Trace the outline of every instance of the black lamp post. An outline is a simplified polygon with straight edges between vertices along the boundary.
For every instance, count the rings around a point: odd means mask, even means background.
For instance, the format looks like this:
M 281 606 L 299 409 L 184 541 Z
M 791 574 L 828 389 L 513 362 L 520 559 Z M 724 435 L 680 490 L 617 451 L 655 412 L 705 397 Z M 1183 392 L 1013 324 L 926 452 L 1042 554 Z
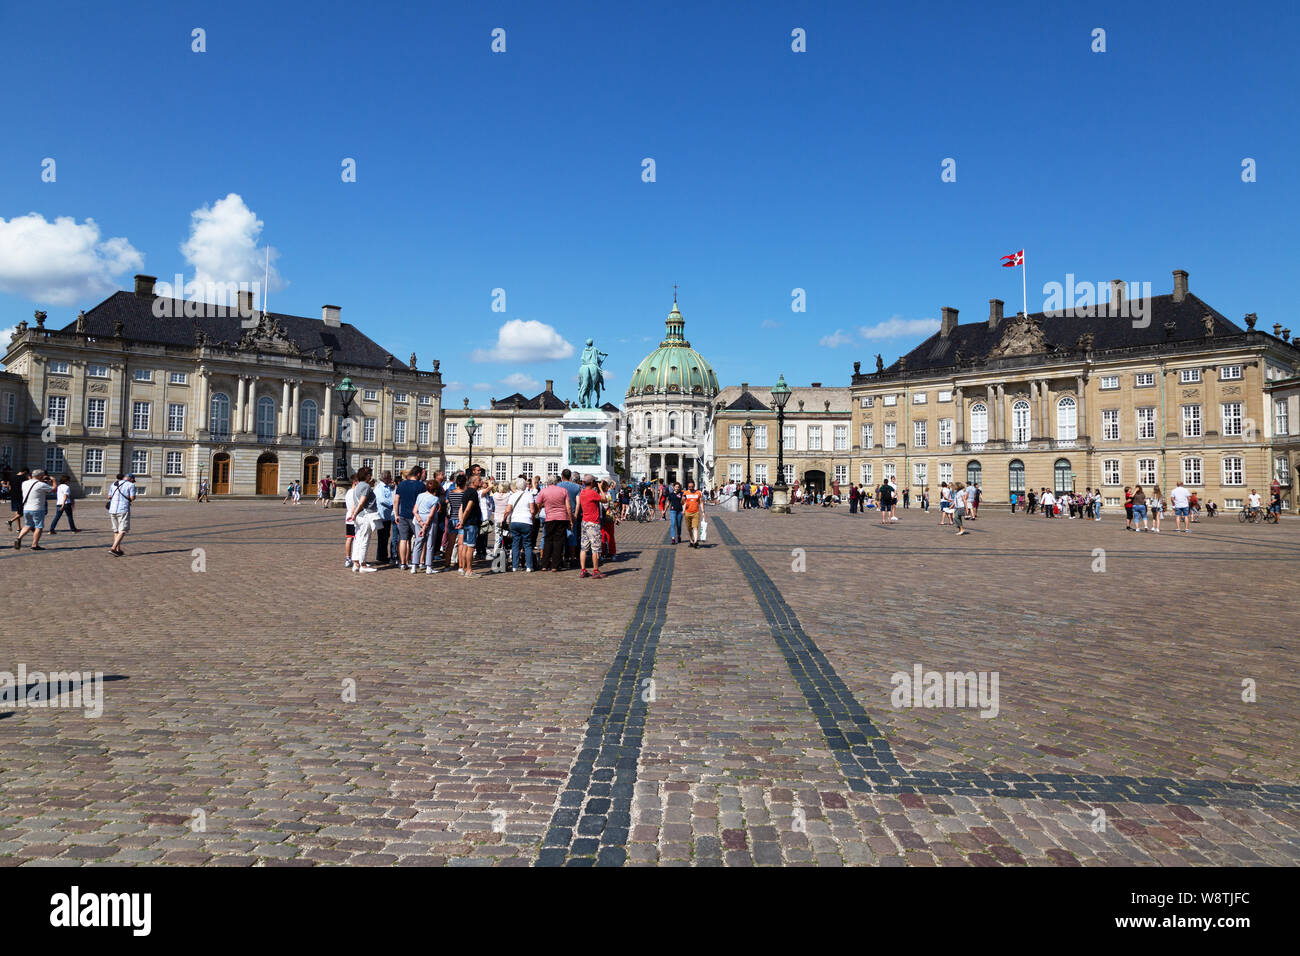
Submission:
M 790 398 L 791 390 L 781 375 L 770 391 L 778 413 L 778 468 L 777 481 L 773 488 L 772 512 L 785 514 L 790 512 L 789 497 L 789 490 L 785 480 L 783 453 L 784 453 L 784 409 Z
M 755 431 L 755 426 L 748 417 L 741 429 L 746 441 L 746 451 L 747 455 L 746 470 L 746 484 L 748 485 L 751 480 L 751 448 L 752 438 Z
M 345 376 L 335 389 L 342 404 L 342 426 L 339 430 L 339 438 L 342 448 L 342 459 L 336 463 L 335 474 L 335 479 L 350 484 L 350 466 L 348 448 L 348 434 L 350 430 L 350 406 L 358 390 L 351 381 L 350 377 Z
M 477 433 L 481 426 L 475 420 L 471 414 L 464 426 L 467 435 L 469 448 L 466 469 L 466 475 L 469 476 L 472 472 L 472 453 L 474 441 Z

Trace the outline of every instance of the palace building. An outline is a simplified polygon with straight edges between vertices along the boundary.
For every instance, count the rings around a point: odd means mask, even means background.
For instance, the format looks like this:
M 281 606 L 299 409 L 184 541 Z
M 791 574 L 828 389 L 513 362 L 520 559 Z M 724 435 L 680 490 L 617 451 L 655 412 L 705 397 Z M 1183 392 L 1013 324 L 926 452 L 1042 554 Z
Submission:
M 72 474 L 77 494 L 99 495 L 118 472 L 134 472 L 140 493 L 159 497 L 194 496 L 201 479 L 209 478 L 213 495 L 282 495 L 291 480 L 300 479 L 309 490 L 322 474 L 339 471 L 337 458 L 346 439 L 350 471 L 367 464 L 380 471 L 441 462 L 441 376 L 435 359 L 432 371 L 417 371 L 415 355 L 403 364 L 353 326 L 342 322 L 339 306 L 324 305 L 320 319 L 253 311 L 251 293 L 242 293 L 238 307 L 202 305 L 161 299 L 154 294 L 154 276 L 136 276 L 135 292 L 119 291 L 58 331 L 45 328 L 45 313 L 37 312 L 34 327 L 22 322 L 9 343 L 0 377 L 0 454 L 10 466 L 42 467 L 53 475 Z M 356 388 L 345 430 L 340 396 L 334 389 L 347 376 Z
M 889 366 L 865 373 L 856 362 L 851 384 L 855 478 L 871 485 L 890 475 L 916 493 L 927 487 L 934 499 L 941 481 L 979 482 L 987 500 L 1006 501 L 1013 491 L 1100 488 L 1108 504 L 1122 504 L 1125 485 L 1159 486 L 1166 491 L 1180 480 L 1200 495 L 1230 508 L 1238 507 L 1252 486 L 1265 490 L 1280 469 L 1291 473 L 1274 432 L 1282 410 L 1289 411 L 1289 395 L 1267 396 L 1300 369 L 1300 351 L 1279 325 L 1272 335 L 1255 328 L 1256 315 L 1246 315 L 1243 329 L 1189 291 L 1187 272 L 1177 269 L 1172 293 L 1151 297 L 1140 311 L 1125 307 L 1123 282 L 1112 283 L 1110 304 L 1083 314 L 1041 313 L 1004 318 L 1002 300 L 991 300 L 987 321 L 959 325 L 957 308 L 943 308 L 941 330 Z

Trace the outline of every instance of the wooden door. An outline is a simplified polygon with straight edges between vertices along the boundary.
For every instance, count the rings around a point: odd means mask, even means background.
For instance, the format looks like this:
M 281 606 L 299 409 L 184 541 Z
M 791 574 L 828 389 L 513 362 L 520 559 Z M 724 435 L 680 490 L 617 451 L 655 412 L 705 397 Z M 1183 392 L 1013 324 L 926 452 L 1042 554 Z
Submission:
M 256 487 L 256 493 L 260 495 L 272 495 L 278 493 L 278 461 L 259 461 L 258 465 Z
M 212 476 L 212 494 L 230 494 L 230 456 L 223 454 L 215 457 L 213 461 Z
M 319 478 L 319 463 L 317 457 L 308 457 L 304 463 L 302 484 L 304 488 L 308 490 L 314 489 L 318 482 Z

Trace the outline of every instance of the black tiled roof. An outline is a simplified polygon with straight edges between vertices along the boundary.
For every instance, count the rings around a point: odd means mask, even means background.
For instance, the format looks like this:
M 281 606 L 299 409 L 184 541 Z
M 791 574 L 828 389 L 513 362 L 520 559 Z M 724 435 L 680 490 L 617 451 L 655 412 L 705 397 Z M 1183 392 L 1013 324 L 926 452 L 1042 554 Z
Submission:
M 753 395 L 750 391 L 744 390 L 732 403 L 727 406 L 725 410 L 729 411 L 734 410 L 751 411 L 756 410 L 769 410 L 769 406 L 764 403 Z
M 164 345 L 193 346 L 196 341 L 196 331 L 201 329 L 212 344 L 227 342 L 232 346 L 238 343 L 245 330 L 237 310 L 223 306 L 204 305 L 205 317 L 184 317 L 184 300 L 171 299 L 169 304 L 172 317 L 157 317 L 153 310 L 154 299 L 141 297 L 129 291 L 119 291 L 85 313 L 87 334 L 99 338 L 114 337 L 117 321 L 123 322 L 123 334 L 126 339 Z M 338 364 L 377 368 L 385 368 L 391 357 L 396 369 L 408 369 L 406 362 L 400 361 L 353 326 L 346 323 L 337 328 L 325 326 L 323 320 L 271 312 L 270 317 L 280 323 L 289 337 L 302 351 L 324 359 L 326 346 L 333 349 L 332 358 Z M 73 321 L 62 330 L 73 333 L 77 325 Z
M 1073 350 L 1081 336 L 1091 333 L 1093 351 L 1144 346 L 1157 347 L 1165 343 L 1198 340 L 1207 337 L 1203 318 L 1207 313 L 1214 318 L 1214 336 L 1236 335 L 1245 331 L 1194 295 L 1187 293 L 1181 302 L 1175 302 L 1172 294 L 1154 296 L 1143 302 L 1147 309 L 1144 320 L 1149 320 L 1144 327 L 1135 328 L 1131 317 L 1105 315 L 1106 304 L 1098 307 L 1102 314 L 1093 316 L 1069 315 L 1054 316 L 1049 313 L 1036 313 L 1031 318 L 1038 319 L 1050 352 Z M 958 325 L 946 338 L 938 331 L 905 355 L 905 370 L 909 373 L 954 366 L 959 349 L 965 362 L 973 360 L 978 366 L 1001 340 L 1007 325 L 1018 320 L 1010 315 L 996 329 L 990 329 L 987 320 Z M 903 370 L 896 360 L 885 372 L 897 372 Z M 1165 325 L 1173 322 L 1173 335 L 1168 335 Z
M 569 407 L 551 391 L 543 391 L 531 399 L 518 392 L 501 399 L 492 400 L 491 408 L 506 410 L 513 408 L 517 400 L 520 408 L 526 410 L 564 410 Z

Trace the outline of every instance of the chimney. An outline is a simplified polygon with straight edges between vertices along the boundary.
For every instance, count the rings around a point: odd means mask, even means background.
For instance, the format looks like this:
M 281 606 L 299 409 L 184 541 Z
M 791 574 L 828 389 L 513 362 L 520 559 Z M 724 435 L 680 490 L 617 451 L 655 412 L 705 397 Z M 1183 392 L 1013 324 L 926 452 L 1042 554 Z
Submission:
M 322 319 L 325 326 L 338 329 L 341 325 L 340 314 L 341 310 L 340 307 L 333 305 L 324 305 L 322 308 Z
M 942 307 L 941 337 L 948 337 L 958 325 L 958 309 L 949 307 Z
M 989 314 L 988 323 L 990 329 L 995 329 L 1002 323 L 1004 316 L 1004 300 L 996 299 L 989 299 Z
M 149 299 L 153 298 L 156 277 L 140 274 L 134 276 L 135 284 L 135 295 L 140 298 Z
M 1117 316 L 1122 314 L 1126 289 L 1126 284 L 1124 280 L 1118 279 L 1112 279 L 1110 282 L 1110 316 Z
M 554 381 L 549 379 L 545 381 L 545 387 L 544 391 L 547 393 L 553 393 L 553 387 Z
M 820 388 L 823 384 L 819 382 L 812 382 L 810 386 L 810 387 L 815 388 Z
M 1179 269 L 1173 271 L 1174 280 L 1173 301 L 1180 304 L 1188 294 L 1188 275 L 1187 271 Z
M 246 317 L 251 316 L 254 311 L 253 291 L 249 290 L 239 290 L 237 293 L 237 301 L 238 311 L 241 316 Z

